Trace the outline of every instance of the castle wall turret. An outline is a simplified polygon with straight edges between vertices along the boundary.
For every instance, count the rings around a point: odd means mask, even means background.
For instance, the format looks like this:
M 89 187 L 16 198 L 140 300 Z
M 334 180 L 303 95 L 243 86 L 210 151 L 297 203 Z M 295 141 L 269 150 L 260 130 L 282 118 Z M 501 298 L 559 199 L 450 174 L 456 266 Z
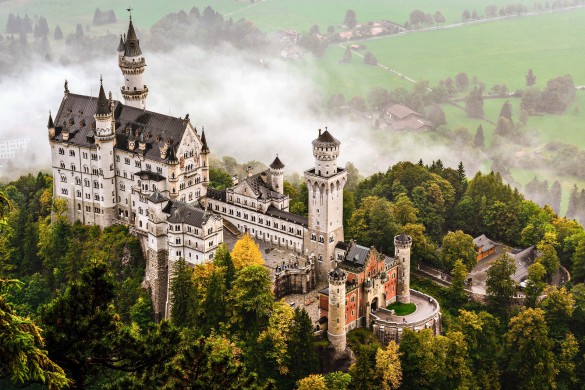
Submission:
M 398 263 L 398 272 L 397 295 L 397 301 L 403 303 L 410 303 L 410 255 L 412 243 L 412 238 L 404 233 L 394 238 L 395 250 L 395 257 Z
M 338 268 L 337 268 L 328 273 L 329 284 L 328 321 L 328 330 L 327 334 L 329 340 L 335 349 L 337 353 L 342 353 L 346 348 L 346 326 L 345 314 L 346 286 L 347 276 L 345 272 Z
M 99 193 L 101 209 L 101 214 L 98 220 L 99 225 L 103 227 L 109 226 L 116 217 L 116 188 L 114 148 L 116 143 L 115 134 L 115 124 L 113 114 L 113 103 L 111 99 L 107 99 L 102 85 L 100 85 L 100 90 L 98 98 L 98 106 L 94 117 L 96 121 L 96 126 L 95 141 L 99 157 L 97 163 L 99 174 L 98 178 L 99 184 Z

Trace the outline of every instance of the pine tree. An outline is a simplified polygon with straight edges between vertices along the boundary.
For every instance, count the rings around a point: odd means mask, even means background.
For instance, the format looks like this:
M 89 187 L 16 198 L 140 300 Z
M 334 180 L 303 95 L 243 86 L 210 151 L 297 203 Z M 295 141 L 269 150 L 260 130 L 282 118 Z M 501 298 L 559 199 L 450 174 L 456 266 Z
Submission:
M 536 77 L 534 74 L 532 69 L 529 69 L 525 77 L 526 81 L 526 86 L 533 86 L 536 82 Z
M 195 289 L 192 275 L 193 273 L 191 269 L 183 258 L 181 258 L 172 265 L 172 273 L 170 279 L 170 289 L 169 293 L 171 296 L 171 319 L 174 324 L 180 327 L 185 327 L 191 325 L 195 319 L 193 319 L 195 299 Z
M 466 98 L 465 103 L 465 110 L 468 116 L 472 118 L 483 118 L 484 114 L 483 104 L 483 99 L 482 92 L 476 87 L 475 87 Z
M 509 101 L 507 99 L 506 101 L 501 108 L 499 116 L 502 117 L 504 117 L 511 121 L 513 124 L 512 115 L 512 107 Z
M 219 324 L 226 321 L 226 302 L 227 292 L 225 278 L 225 274 L 222 270 L 215 267 L 212 272 L 208 282 L 205 299 L 202 306 L 205 318 L 206 330 L 219 329 Z
M 230 290 L 235 276 L 236 270 L 230 254 L 225 243 L 221 243 L 218 247 L 214 255 L 213 260 L 213 264 L 217 267 L 224 267 L 224 276 L 225 286 L 226 290 Z
M 352 52 L 350 46 L 348 45 L 345 50 L 344 55 L 341 61 L 343 63 L 350 63 L 352 59 Z
M 288 343 L 288 352 L 292 359 L 291 360 L 289 369 L 290 375 L 295 381 L 308 375 L 316 370 L 317 362 L 317 355 L 315 346 L 313 340 L 313 327 L 311 319 L 305 309 L 296 308 L 291 328 L 290 339 Z
M 63 33 L 59 25 L 58 25 L 55 27 L 54 34 L 53 38 L 56 40 L 62 40 L 63 38 Z

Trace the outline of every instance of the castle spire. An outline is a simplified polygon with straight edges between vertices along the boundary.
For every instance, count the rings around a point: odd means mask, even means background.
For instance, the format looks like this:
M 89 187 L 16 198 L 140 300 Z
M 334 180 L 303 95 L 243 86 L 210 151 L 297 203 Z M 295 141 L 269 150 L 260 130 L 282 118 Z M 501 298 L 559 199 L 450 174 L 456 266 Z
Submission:
M 50 129 L 55 127 L 51 112 L 50 112 L 49 116 L 48 123 L 47 127 Z
M 209 150 L 206 139 L 205 135 L 204 128 L 202 128 L 201 143 L 202 141 L 202 151 L 204 152 L 208 152 Z
M 100 89 L 98 98 L 96 114 L 99 115 L 107 115 L 111 113 L 110 106 L 104 90 L 103 87 L 103 80 L 101 76 L 100 77 Z
M 122 34 L 120 36 L 120 40 L 119 45 L 117 49 L 118 52 L 125 52 L 125 45 Z
M 125 52 L 125 56 L 134 57 L 138 56 L 142 54 L 139 44 L 139 38 L 138 40 L 131 18 L 129 22 L 128 32 L 126 37 Z

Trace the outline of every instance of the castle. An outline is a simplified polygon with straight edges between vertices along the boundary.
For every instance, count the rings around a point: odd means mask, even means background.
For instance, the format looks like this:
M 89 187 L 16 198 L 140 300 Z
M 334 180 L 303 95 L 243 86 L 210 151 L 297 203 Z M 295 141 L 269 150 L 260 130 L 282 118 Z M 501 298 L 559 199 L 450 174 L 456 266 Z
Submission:
M 241 179 L 235 178 L 233 187 L 221 191 L 209 187 L 209 149 L 205 133 L 192 125 L 188 115 L 178 118 L 145 110 L 149 91 L 143 79 L 146 63 L 131 18 L 127 34 L 119 38 L 118 63 L 124 78 L 121 94 L 125 102 L 113 100 L 111 91 L 107 97 L 101 79 L 98 97 L 72 94 L 66 81 L 63 99 L 55 119 L 49 114 L 48 133 L 51 149 L 55 197 L 66 200 L 69 220 L 102 227 L 118 224 L 128 225 L 132 233 L 140 238 L 147 260 L 145 286 L 150 289 L 157 319 L 169 316 L 169 276 L 175 262 L 182 258 L 192 265 L 210 260 L 223 239 L 224 229 L 247 233 L 256 239 L 292 251 L 307 261 L 307 266 L 300 278 L 298 293 L 314 288 L 316 279 L 329 282 L 329 304 L 321 310 L 329 319 L 329 335 L 339 349 L 346 344 L 339 334 L 357 326 L 370 326 L 374 318 L 370 313 L 376 304 L 382 307 L 396 299 L 409 301 L 409 281 L 410 244 L 400 235 L 396 260 L 360 248 L 357 260 L 354 255 L 358 244 L 344 246 L 343 213 L 343 189 L 347 180 L 347 172 L 337 164 L 341 144 L 328 130 L 319 132 L 312 144 L 315 165 L 304 173 L 308 191 L 308 218 L 289 213 L 289 198 L 284 192 L 284 165 L 277 155 L 267 170 Z M 354 308 L 347 321 L 333 313 L 346 312 Z M 277 278 L 294 276 L 295 272 L 277 272 Z M 346 291 L 351 300 L 351 305 L 342 305 Z M 366 290 L 353 288 L 364 283 Z M 355 309 L 355 300 L 361 307 Z

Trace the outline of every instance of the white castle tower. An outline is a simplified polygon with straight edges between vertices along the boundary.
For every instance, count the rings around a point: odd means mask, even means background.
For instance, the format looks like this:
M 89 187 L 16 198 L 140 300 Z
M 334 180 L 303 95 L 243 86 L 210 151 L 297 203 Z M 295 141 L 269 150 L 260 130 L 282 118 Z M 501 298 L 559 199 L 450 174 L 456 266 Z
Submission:
M 101 226 L 109 226 L 116 217 L 116 205 L 115 190 L 116 190 L 114 149 L 116 143 L 115 134 L 115 122 L 113 112 L 113 102 L 111 98 L 107 100 L 103 87 L 103 82 L 100 76 L 100 89 L 97 104 L 96 112 L 94 116 L 96 122 L 95 127 L 95 142 L 98 150 L 99 158 L 97 162 L 99 175 L 99 192 L 102 215 L 102 221 Z
M 145 103 L 148 93 L 148 89 L 143 80 L 143 76 L 146 64 L 145 60 L 139 45 L 139 41 L 136 35 L 133 25 L 131 15 L 130 18 L 128 32 L 124 40 L 121 35 L 118 49 L 118 55 L 119 65 L 125 79 L 124 86 L 121 87 L 121 92 L 124 98 L 125 104 L 129 106 L 145 109 Z
M 412 243 L 412 238 L 404 233 L 394 238 L 395 250 L 395 258 L 399 265 L 398 270 L 397 293 L 397 301 L 403 303 L 410 303 L 410 292 L 409 288 L 410 284 L 410 254 Z
M 284 165 L 277 155 L 275 159 L 270 165 L 270 170 L 271 174 L 272 186 L 276 191 L 283 195 L 284 172 L 285 165 Z
M 346 290 L 346 284 L 347 276 L 345 272 L 339 268 L 337 268 L 329 272 L 328 276 L 329 282 L 328 322 L 328 328 L 327 332 L 328 338 L 337 353 L 342 353 L 346 348 L 346 331 L 345 327 L 346 323 L 345 312 Z
M 319 279 L 324 280 L 329 271 L 334 268 L 334 251 L 337 241 L 344 241 L 343 218 L 343 191 L 347 178 L 347 172 L 342 168 L 338 168 L 337 164 L 340 142 L 331 135 L 327 130 L 322 133 L 319 129 L 319 137 L 312 142 L 315 161 L 315 168 L 308 170 L 304 173 L 308 190 L 308 234 L 305 238 L 305 247 L 308 255 L 317 259 Z

